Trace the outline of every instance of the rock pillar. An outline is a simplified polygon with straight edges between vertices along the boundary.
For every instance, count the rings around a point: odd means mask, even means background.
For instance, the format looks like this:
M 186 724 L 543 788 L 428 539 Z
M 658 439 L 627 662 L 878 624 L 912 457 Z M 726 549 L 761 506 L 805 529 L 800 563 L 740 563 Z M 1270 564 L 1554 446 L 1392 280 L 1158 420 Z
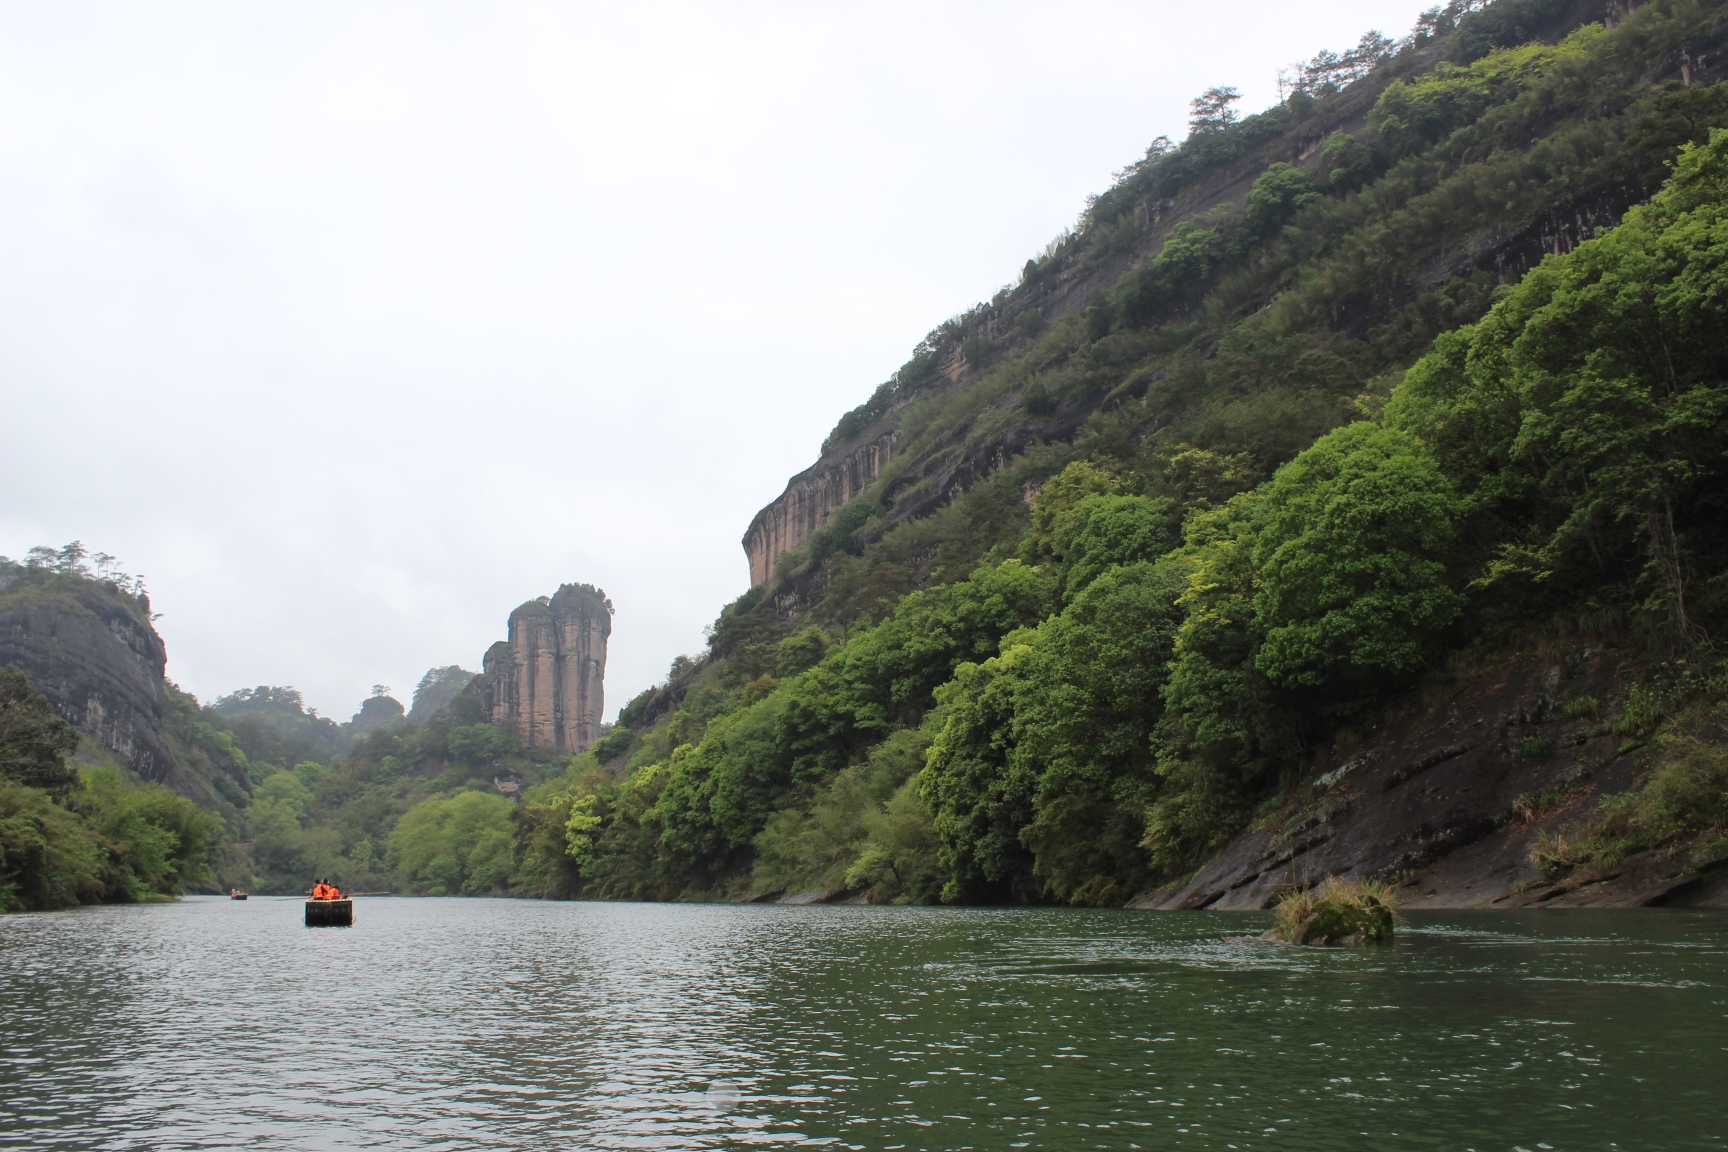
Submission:
M 586 751 L 598 738 L 603 709 L 603 682 L 612 608 L 604 593 L 588 584 L 562 585 L 554 596 L 539 598 L 519 606 L 508 618 L 508 640 L 494 644 L 484 656 L 482 676 L 475 685 L 486 705 L 492 723 L 515 732 L 526 745 L 575 753 Z

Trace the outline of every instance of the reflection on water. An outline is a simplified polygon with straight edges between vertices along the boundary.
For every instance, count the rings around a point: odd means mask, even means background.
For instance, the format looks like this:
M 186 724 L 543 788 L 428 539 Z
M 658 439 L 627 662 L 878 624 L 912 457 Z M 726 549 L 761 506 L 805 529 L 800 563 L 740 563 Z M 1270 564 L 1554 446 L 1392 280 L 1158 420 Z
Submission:
M 1721 1148 L 1728 1139 L 1728 916 L 1715 913 L 1551 913 L 1422 915 L 1392 948 L 1308 952 L 1256 942 L 1264 917 L 1075 911 L 571 904 L 474 900 L 361 900 L 354 929 L 303 929 L 298 901 L 255 898 L 0 918 L 0 1145 L 79 1148 L 732 1148 L 816 1145 L 852 1149 L 1609 1149 Z

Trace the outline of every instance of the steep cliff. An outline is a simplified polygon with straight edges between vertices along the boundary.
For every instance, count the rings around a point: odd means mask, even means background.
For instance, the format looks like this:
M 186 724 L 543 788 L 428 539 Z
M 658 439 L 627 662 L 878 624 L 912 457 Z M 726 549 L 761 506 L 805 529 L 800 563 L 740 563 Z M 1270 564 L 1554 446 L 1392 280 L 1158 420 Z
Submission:
M 13 568 L 0 588 L 0 665 L 16 665 L 49 700 L 58 714 L 114 753 L 123 764 L 147 780 L 174 784 L 175 763 L 161 739 L 167 706 L 164 683 L 166 648 L 150 623 L 148 602 L 121 590 L 116 584 L 48 570 Z
M 17 665 L 60 715 L 83 733 L 77 759 L 88 763 L 115 762 L 142 780 L 161 784 L 221 816 L 231 832 L 243 827 L 243 811 L 250 803 L 252 786 L 246 757 L 190 696 L 165 679 L 166 650 L 151 622 L 148 600 L 137 583 L 100 563 L 94 571 L 84 561 L 82 547 L 75 544 L 59 551 L 35 549 L 30 564 L 16 564 L 0 556 L 0 666 Z M 246 870 L 224 867 L 223 875 L 243 880 Z
M 466 690 L 481 697 L 491 722 L 514 733 L 528 746 L 576 753 L 588 750 L 599 737 L 604 704 L 603 691 L 607 644 L 611 628 L 612 605 L 601 590 L 587 584 L 565 584 L 554 595 L 526 602 L 511 613 L 508 622 L 508 639 L 494 644 L 484 655 L 482 672 Z
M 1675 144 L 1700 137 L 1706 87 L 1725 78 L 1725 25 L 1701 13 L 1653 18 L 1614 46 L 1627 66 L 1565 75 L 1588 46 L 1496 58 L 1461 80 L 1460 66 L 1512 45 L 1555 45 L 1591 21 L 1614 29 L 1627 7 L 1603 0 L 1527 0 L 1466 15 L 1452 35 L 1414 37 L 1403 50 L 1343 86 L 1327 85 L 1221 131 L 1197 132 L 1178 149 L 1159 142 L 1024 271 L 1018 284 L 931 332 L 895 376 L 838 424 L 817 461 L 756 515 L 742 541 L 753 583 L 777 585 L 763 604 L 788 617 L 807 609 L 819 560 L 787 567 L 778 557 L 803 547 L 847 505 L 859 501 L 855 522 L 839 523 L 837 547 L 858 554 L 1004 472 L 1034 487 L 1058 460 L 1047 448 L 1087 435 L 1113 437 L 1101 449 L 1162 470 L 1186 447 L 1242 455 L 1261 480 L 1315 436 L 1358 415 L 1386 374 L 1400 370 L 1437 334 L 1480 316 L 1496 287 L 1515 282 L 1546 255 L 1570 251 L 1656 189 Z M 1418 117 L 1384 95 L 1474 85 L 1462 103 L 1449 91 L 1417 111 L 1435 127 L 1414 130 Z M 1222 240 L 1234 230 L 1247 243 L 1287 251 L 1244 261 Z M 920 546 L 922 582 L 937 550 Z M 1510 95 L 1521 87 L 1534 93 L 1520 109 Z M 1664 83 L 1690 92 L 1656 98 Z
M 747 557 L 752 585 L 765 584 L 774 574 L 775 563 L 782 554 L 804 545 L 843 506 L 866 491 L 879 475 L 892 454 L 896 434 L 891 430 L 865 444 L 851 447 L 822 460 L 790 480 L 784 493 L 755 516 L 741 541 Z

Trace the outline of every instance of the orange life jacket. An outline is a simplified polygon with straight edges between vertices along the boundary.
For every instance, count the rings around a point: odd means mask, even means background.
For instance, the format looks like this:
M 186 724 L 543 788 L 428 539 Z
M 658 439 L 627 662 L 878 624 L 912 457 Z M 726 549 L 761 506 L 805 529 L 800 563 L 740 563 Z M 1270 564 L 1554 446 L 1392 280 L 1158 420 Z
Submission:
M 312 890 L 311 898 L 315 900 L 324 900 L 329 899 L 329 890 L 327 886 L 321 882 L 315 884 Z
M 327 889 L 327 899 L 334 900 L 338 900 L 342 898 L 340 889 L 334 885 L 330 885 Z

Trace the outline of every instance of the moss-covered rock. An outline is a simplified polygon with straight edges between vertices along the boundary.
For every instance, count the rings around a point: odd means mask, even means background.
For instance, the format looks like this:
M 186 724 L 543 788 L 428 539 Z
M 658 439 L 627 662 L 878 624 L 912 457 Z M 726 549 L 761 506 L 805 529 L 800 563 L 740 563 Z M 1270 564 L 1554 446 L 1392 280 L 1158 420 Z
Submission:
M 1264 938 L 1297 945 L 1343 945 L 1388 942 L 1392 939 L 1396 918 L 1389 888 L 1374 882 L 1348 881 L 1332 877 L 1316 888 L 1288 893 L 1277 906 L 1275 924 Z

